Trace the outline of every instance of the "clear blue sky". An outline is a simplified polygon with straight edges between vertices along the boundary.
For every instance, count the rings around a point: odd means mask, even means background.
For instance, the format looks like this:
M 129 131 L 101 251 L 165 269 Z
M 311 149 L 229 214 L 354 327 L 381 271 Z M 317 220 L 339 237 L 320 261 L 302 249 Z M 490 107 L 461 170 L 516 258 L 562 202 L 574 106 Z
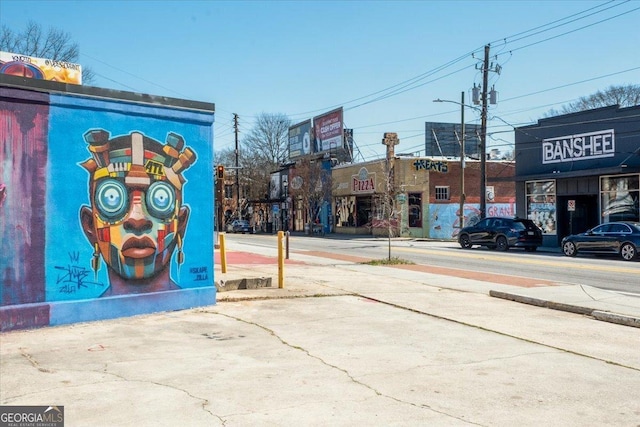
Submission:
M 31 19 L 45 27 L 65 29 L 80 46 L 80 65 L 91 67 L 96 74 L 95 86 L 216 103 L 215 150 L 233 146 L 232 113 L 239 114 L 241 135 L 249 131 L 259 113 L 284 113 L 296 123 L 343 105 L 345 126 L 354 129 L 355 142 L 365 160 L 383 157 L 382 133 L 397 132 L 401 141 L 396 152 L 424 152 L 424 121 L 460 122 L 460 110 L 457 105 L 431 102 L 437 98 L 459 101 L 462 90 L 469 101 L 473 85 L 483 82 L 479 66 L 485 44 L 491 43 L 492 61 L 502 67 L 500 75 L 491 72 L 489 85 L 499 92 L 498 104 L 489 108 L 488 148 L 512 149 L 513 131 L 506 123 L 517 126 L 536 122 L 546 111 L 613 85 L 640 84 L 640 1 L 549 1 L 143 1 L 57 1 L 0 0 L 0 23 L 18 31 Z M 479 123 L 478 112 L 468 108 L 465 115 L 468 123 Z

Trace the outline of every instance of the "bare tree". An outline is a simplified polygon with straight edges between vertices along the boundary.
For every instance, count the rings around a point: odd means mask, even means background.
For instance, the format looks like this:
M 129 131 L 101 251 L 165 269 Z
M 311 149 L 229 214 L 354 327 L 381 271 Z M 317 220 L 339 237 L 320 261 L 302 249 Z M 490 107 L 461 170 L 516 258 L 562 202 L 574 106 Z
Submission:
M 603 91 L 599 91 L 591 95 L 581 98 L 574 102 L 564 105 L 558 110 L 552 109 L 544 115 L 546 117 L 583 111 L 607 106 L 618 105 L 621 107 L 627 107 L 640 105 L 640 85 L 629 84 L 627 85 L 611 86 Z
M 80 53 L 79 47 L 77 43 L 73 41 L 70 34 L 59 29 L 53 28 L 44 31 L 40 24 L 33 21 L 29 21 L 25 29 L 18 33 L 4 24 L 0 31 L 0 50 L 13 53 L 59 61 L 77 63 Z M 82 67 L 82 77 L 84 83 L 92 83 L 96 74 L 88 67 Z
M 268 113 L 261 113 L 257 118 L 254 126 L 249 132 L 242 142 L 243 147 L 246 151 L 251 153 L 260 164 L 255 166 L 266 168 L 271 171 L 275 169 L 287 160 L 288 156 L 288 132 L 291 122 L 286 115 L 279 113 L 272 114 Z
M 324 168 L 321 159 L 314 160 L 307 157 L 299 159 L 291 173 L 289 188 L 289 194 L 291 198 L 301 204 L 302 208 L 306 215 L 306 220 L 309 225 L 309 230 L 312 231 L 312 223 L 319 209 L 325 200 L 330 200 L 332 188 L 331 177 L 331 171 Z
M 227 179 L 235 181 L 235 174 L 238 173 L 238 179 L 241 189 L 241 198 L 245 199 L 245 204 L 250 201 L 263 200 L 268 199 L 270 176 L 271 168 L 266 168 L 258 165 L 260 161 L 250 150 L 240 147 L 238 153 L 239 169 L 235 169 L 235 149 L 231 148 L 226 148 L 215 153 L 216 165 L 221 165 L 225 166 Z
M 244 193 L 248 200 L 263 200 L 268 198 L 270 178 L 271 174 L 274 170 L 260 166 L 260 158 L 248 149 L 240 149 L 241 166 L 239 180 L 244 189 Z
M 384 168 L 385 188 L 380 200 L 380 206 L 382 210 L 381 215 L 382 217 L 381 226 L 386 228 L 388 240 L 388 259 L 390 262 L 392 258 L 391 247 L 391 238 L 399 236 L 399 226 L 397 205 L 394 203 L 397 193 L 394 176 L 395 174 L 393 159 L 386 159 Z

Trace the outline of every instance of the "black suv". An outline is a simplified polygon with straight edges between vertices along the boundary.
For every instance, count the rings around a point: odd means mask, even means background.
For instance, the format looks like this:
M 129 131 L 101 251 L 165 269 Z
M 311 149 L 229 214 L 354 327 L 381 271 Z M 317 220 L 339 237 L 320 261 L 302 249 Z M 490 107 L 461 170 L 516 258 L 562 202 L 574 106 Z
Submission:
M 485 246 L 489 248 L 505 251 L 512 247 L 521 247 L 530 252 L 536 251 L 537 247 L 542 245 L 542 231 L 530 219 L 493 217 L 489 217 L 481 220 L 473 225 L 465 227 L 460 231 L 458 238 L 458 242 L 462 248 L 468 249 L 475 245 Z

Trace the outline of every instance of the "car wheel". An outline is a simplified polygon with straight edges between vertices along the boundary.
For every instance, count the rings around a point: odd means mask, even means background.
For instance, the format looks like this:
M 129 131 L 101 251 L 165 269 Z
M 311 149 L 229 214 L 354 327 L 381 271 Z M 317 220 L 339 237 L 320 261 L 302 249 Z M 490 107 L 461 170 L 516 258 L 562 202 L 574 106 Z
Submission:
M 460 246 L 464 249 L 470 249 L 472 246 L 468 235 L 465 234 L 460 236 L 459 241 Z
M 577 255 L 577 251 L 574 243 L 570 241 L 566 241 L 568 242 L 565 242 L 562 249 L 565 256 L 573 257 Z
M 636 258 L 637 254 L 637 253 L 636 249 L 633 244 L 629 243 L 624 243 L 626 244 L 623 244 L 620 250 L 620 254 L 623 259 L 627 261 L 630 261 Z
M 537 249 L 538 248 L 534 246 L 532 247 L 525 247 L 525 251 L 528 252 L 535 252 Z
M 506 251 L 508 248 L 508 242 L 505 236 L 499 236 L 496 241 L 496 249 L 500 251 Z

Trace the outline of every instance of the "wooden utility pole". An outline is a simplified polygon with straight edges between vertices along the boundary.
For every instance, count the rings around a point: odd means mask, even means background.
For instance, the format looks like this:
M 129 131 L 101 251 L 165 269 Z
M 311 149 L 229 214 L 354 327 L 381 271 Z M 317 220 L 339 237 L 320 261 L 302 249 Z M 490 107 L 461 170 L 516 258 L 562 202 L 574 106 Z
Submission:
M 465 163 L 465 120 L 464 116 L 465 102 L 465 93 L 463 90 L 461 93 L 461 126 L 460 149 L 460 197 L 459 208 L 460 212 L 459 217 L 460 228 L 464 228 L 464 214 L 465 192 L 465 179 L 464 175 Z
M 485 45 L 484 50 L 483 74 L 482 97 L 481 124 L 480 169 L 481 182 L 480 185 L 480 214 L 481 218 L 486 217 L 486 147 L 487 125 L 487 94 L 489 65 L 489 57 L 490 45 Z

